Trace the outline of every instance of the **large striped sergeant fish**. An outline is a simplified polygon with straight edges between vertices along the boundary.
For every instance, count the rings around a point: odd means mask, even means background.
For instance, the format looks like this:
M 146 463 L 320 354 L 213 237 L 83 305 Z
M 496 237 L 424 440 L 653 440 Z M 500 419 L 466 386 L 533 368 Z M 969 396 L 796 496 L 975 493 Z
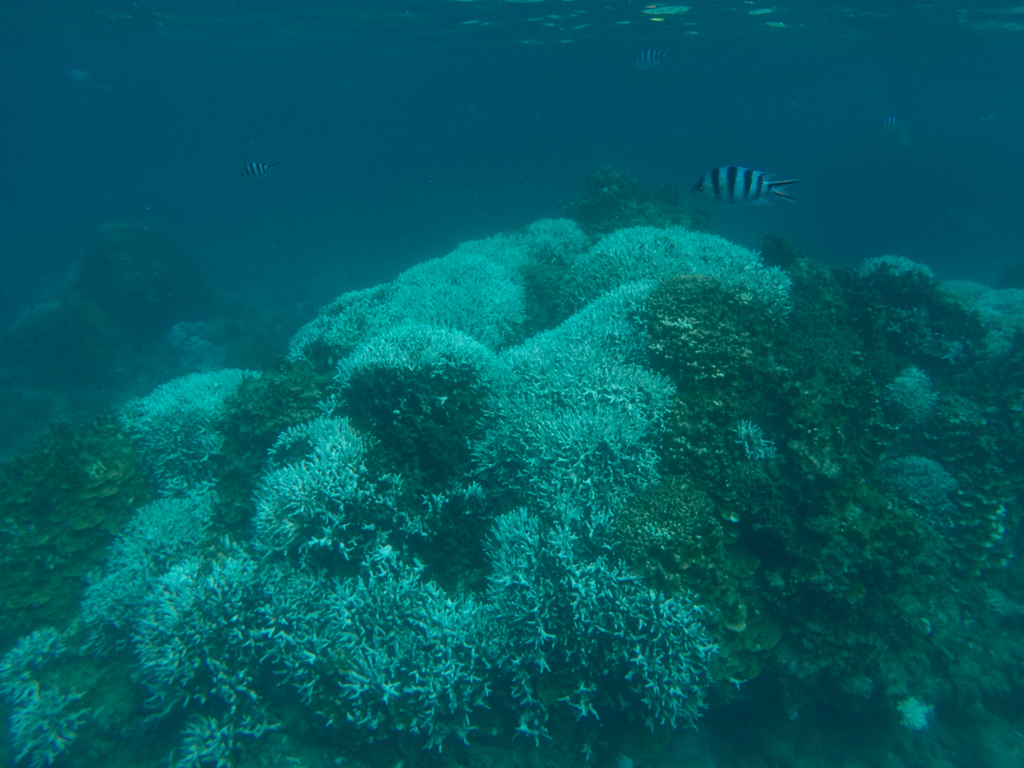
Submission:
M 795 200 L 778 187 L 801 182 L 801 179 L 771 180 L 765 172 L 739 166 L 723 166 L 709 171 L 699 178 L 690 191 L 696 194 L 724 205 L 751 205 L 768 204 L 776 197 L 791 201 Z

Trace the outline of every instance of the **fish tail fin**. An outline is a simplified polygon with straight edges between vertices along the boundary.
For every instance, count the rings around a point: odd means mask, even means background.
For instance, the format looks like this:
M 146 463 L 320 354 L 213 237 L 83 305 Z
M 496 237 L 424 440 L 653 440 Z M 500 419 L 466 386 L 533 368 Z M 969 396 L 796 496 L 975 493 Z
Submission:
M 788 180 L 769 181 L 770 190 L 770 194 L 792 202 L 796 202 L 794 198 L 785 192 L 776 187 L 797 183 L 800 183 L 804 180 L 798 179 L 790 179 Z

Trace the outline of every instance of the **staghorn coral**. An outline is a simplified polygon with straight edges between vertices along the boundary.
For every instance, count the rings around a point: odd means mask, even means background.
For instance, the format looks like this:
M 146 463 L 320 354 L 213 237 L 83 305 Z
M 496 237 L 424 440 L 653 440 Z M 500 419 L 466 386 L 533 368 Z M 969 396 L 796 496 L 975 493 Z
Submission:
M 288 357 L 295 362 L 302 359 L 333 365 L 341 358 L 348 354 L 364 339 L 380 331 L 391 319 L 387 311 L 388 304 L 394 292 L 392 285 L 380 285 L 369 288 L 345 293 L 320 309 L 317 317 L 300 328 L 290 339 Z
M 124 406 L 120 413 L 121 422 L 146 460 L 148 468 L 164 494 L 184 493 L 214 483 L 221 469 L 218 462 L 223 444 L 223 426 L 228 414 L 226 403 L 246 378 L 259 377 L 258 373 L 226 368 L 222 371 L 189 374 L 162 385 L 147 396 L 133 400 Z
M 485 434 L 474 444 L 474 460 L 479 474 L 491 485 L 504 489 L 512 506 L 522 503 L 546 504 L 566 493 L 583 503 L 611 509 L 658 478 L 657 439 L 673 390 L 670 381 L 639 366 L 643 356 L 643 334 L 635 319 L 648 289 L 632 284 L 608 295 L 552 331 L 540 334 L 521 346 L 506 351 L 498 360 L 498 386 L 492 411 L 485 422 Z
M 472 598 L 453 598 L 421 576 L 422 568 L 400 564 L 396 552 L 386 544 L 369 552 L 362 575 L 339 583 L 325 595 L 328 613 L 337 617 L 332 633 L 338 640 L 328 651 L 342 669 L 339 684 L 342 699 L 331 706 L 328 715 L 343 718 L 373 738 L 391 738 L 394 733 L 407 733 L 421 740 L 426 748 L 440 748 L 452 736 L 464 743 L 475 728 L 471 719 L 476 710 L 485 707 L 490 688 L 487 664 L 482 651 L 487 625 L 484 612 Z
M 495 253 L 487 249 L 461 247 L 445 257 L 424 262 L 405 271 L 394 282 L 394 294 L 388 308 L 397 323 L 414 323 L 442 327 L 467 334 L 486 346 L 495 350 L 518 340 L 525 317 L 525 296 L 523 288 L 515 273 L 497 259 L 504 257 L 514 266 L 520 257 L 515 254 L 516 249 L 498 241 Z
M 258 550 L 283 554 L 296 558 L 302 567 L 338 566 L 355 550 L 374 540 L 376 526 L 391 519 L 399 479 L 392 477 L 374 478 L 363 464 L 367 444 L 344 419 L 324 416 L 284 431 L 271 450 L 271 468 L 264 476 L 257 490 L 254 523 L 254 543 Z
M 701 610 L 685 592 L 670 598 L 647 587 L 599 550 L 608 532 L 597 516 L 563 500 L 552 511 L 548 523 L 520 508 L 498 518 L 489 547 L 493 570 L 489 580 L 488 599 L 495 614 L 489 649 L 501 674 L 507 676 L 511 696 L 518 704 L 519 722 L 515 731 L 536 741 L 550 737 L 549 724 L 554 709 L 568 709 L 578 721 L 596 722 L 605 711 L 621 711 L 649 726 L 692 724 L 703 706 L 703 693 L 710 681 L 708 666 L 716 650 L 701 625 Z
M 0 661 L 0 693 L 11 709 L 8 725 L 8 729 L 12 745 L 16 751 L 14 763 L 29 757 L 29 765 L 33 768 L 48 766 L 74 742 L 80 724 L 90 713 L 79 704 L 83 694 L 67 690 L 49 675 L 44 675 L 45 668 L 60 660 L 65 652 L 64 640 L 53 628 L 45 628 L 24 636 Z
M 168 762 L 171 768 L 200 768 L 211 764 L 219 768 L 229 768 L 233 766 L 243 743 L 242 739 L 256 739 L 266 731 L 266 725 L 250 715 L 243 715 L 237 723 L 229 722 L 225 724 L 216 718 L 195 713 L 188 720 L 182 732 L 182 743 L 172 754 Z
M 560 266 L 569 266 L 579 254 L 586 250 L 589 241 L 586 235 L 575 222 L 569 219 L 542 219 L 529 225 L 521 240 L 522 244 L 533 260 Z
M 433 493 L 467 472 L 470 458 L 468 444 L 478 430 L 476 425 L 491 406 L 495 360 L 493 352 L 465 333 L 438 327 L 410 324 L 396 327 L 359 345 L 338 367 L 335 391 L 340 411 L 350 418 L 356 428 L 376 438 L 405 476 Z
M 571 305 L 579 308 L 603 293 L 627 283 L 642 280 L 658 280 L 681 274 L 704 275 L 716 278 L 740 300 L 756 304 L 771 314 L 784 315 L 788 309 L 790 280 L 780 268 L 763 265 L 758 254 L 735 245 L 720 237 L 673 227 L 662 229 L 651 227 L 636 227 L 617 231 L 604 237 L 574 261 L 567 276 L 566 294 Z
M 208 491 L 173 499 L 159 499 L 139 509 L 123 533 L 113 545 L 103 574 L 95 579 L 86 591 L 80 607 L 80 618 L 84 626 L 86 646 L 104 655 L 123 647 L 129 639 L 128 631 L 144 607 L 155 580 L 172 566 L 196 551 L 207 535 L 211 524 L 215 495 Z
M 142 682 L 149 694 L 147 706 L 163 717 L 175 709 L 187 712 L 191 716 L 182 734 L 187 751 L 178 759 L 199 761 L 204 752 L 216 757 L 219 762 L 242 745 L 242 740 L 253 741 L 277 726 L 265 709 L 259 687 L 261 660 L 266 657 L 259 608 L 265 601 L 263 584 L 253 560 L 228 543 L 218 558 L 205 562 L 193 557 L 183 559 L 156 580 L 136 621 L 134 640 Z
M 444 257 L 427 260 L 404 271 L 390 284 L 344 294 L 322 310 L 317 318 L 304 326 L 294 335 L 289 344 L 289 359 L 332 364 L 345 357 L 359 344 L 399 325 L 416 324 L 448 329 L 466 334 L 492 349 L 508 345 L 521 337 L 526 316 L 525 293 L 519 270 L 533 252 L 570 252 L 574 247 L 572 228 L 549 226 L 524 238 L 506 235 L 464 243 Z

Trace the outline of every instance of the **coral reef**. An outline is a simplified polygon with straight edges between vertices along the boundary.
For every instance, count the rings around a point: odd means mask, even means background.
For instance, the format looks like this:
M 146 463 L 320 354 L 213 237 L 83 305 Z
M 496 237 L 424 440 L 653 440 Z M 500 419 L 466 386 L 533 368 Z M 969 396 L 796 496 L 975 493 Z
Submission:
M 856 752 L 867 764 L 890 746 L 914 760 L 970 745 L 1024 688 L 1024 571 L 1018 559 L 1024 458 L 1024 341 L 1015 323 L 1014 295 L 943 287 L 925 266 L 891 255 L 846 271 L 817 266 L 779 238 L 766 238 L 764 257 L 711 236 L 647 221 L 590 240 L 573 221 L 551 220 L 459 247 L 379 287 L 342 296 L 294 336 L 287 361 L 258 375 L 228 368 L 176 379 L 126 406 L 105 450 L 139 457 L 98 486 L 116 514 L 94 500 L 81 472 L 65 488 L 74 508 L 118 532 L 102 569 L 92 553 L 88 588 L 68 589 L 59 622 L 26 613 L 0 670 L 0 691 L 8 704 L 12 758 L 92 765 L 149 738 L 151 752 L 132 764 L 186 766 L 267 764 L 628 765 L 633 758 L 683 755 L 681 730 L 697 724 L 721 765 L 759 760 L 808 731 L 854 721 L 877 736 Z M 62 518 L 34 507 L 39 481 L 9 503 L 5 564 L 61 534 Z M 22 480 L 58 464 L 19 466 Z M 148 476 L 154 493 L 127 493 Z
M 879 482 L 882 488 L 903 500 L 920 506 L 934 523 L 941 525 L 943 516 L 947 513 L 952 505 L 950 497 L 957 489 L 957 481 L 936 461 L 919 456 L 907 456 L 883 459 L 879 467 Z
M 541 296 L 534 295 L 534 301 L 527 303 L 527 285 L 533 276 L 535 292 L 537 274 L 547 268 L 560 274 L 589 243 L 580 229 L 572 221 L 551 219 L 537 221 L 521 233 L 501 234 L 484 240 L 464 242 L 445 257 L 428 260 L 407 270 L 391 283 L 345 294 L 320 311 L 319 316 L 299 330 L 290 342 L 289 357 L 293 360 L 306 359 L 316 363 L 335 364 L 364 341 L 399 324 L 420 324 L 458 331 L 495 350 L 522 340 L 526 334 L 527 317 L 547 311 L 538 306 Z
M 6 577 L 0 581 L 0 602 L 5 620 L 0 628 L 0 648 L 7 648 L 18 636 L 47 625 L 64 628 L 74 616 L 85 586 L 82 576 L 102 564 L 108 546 L 131 517 L 136 506 L 145 504 L 151 496 L 139 456 L 114 419 L 104 418 L 90 424 L 74 426 L 58 422 L 38 441 L 33 452 L 0 464 L 0 563 Z
M 0 415 L 9 428 L 0 435 L 0 452 L 28 447 L 28 441 L 39 434 L 40 426 L 59 419 L 86 421 L 174 376 L 224 367 L 268 365 L 283 340 L 250 309 L 244 309 L 212 291 L 205 280 L 198 260 L 175 242 L 167 230 L 154 222 L 114 222 L 97 228 L 85 237 L 78 259 L 65 276 L 31 300 L 0 335 L 0 356 L 5 382 L 18 396 L 0 400 Z
M 908 366 L 885 388 L 885 403 L 895 417 L 894 421 L 905 421 L 916 424 L 925 421 L 932 413 L 940 398 L 931 386 L 931 382 L 926 373 L 915 366 Z
M 415 323 L 435 326 L 465 333 L 486 346 L 496 349 L 518 340 L 525 317 L 525 297 L 523 288 L 514 270 L 525 257 L 516 241 L 500 237 L 485 242 L 486 247 L 471 248 L 464 244 L 444 258 L 429 260 L 406 270 L 393 282 L 394 294 L 388 308 L 391 323 Z
M 271 468 L 264 476 L 256 495 L 255 533 L 254 542 L 259 550 L 284 553 L 296 558 L 303 567 L 313 567 L 314 562 L 321 567 L 339 559 L 347 561 L 353 550 L 364 547 L 376 538 L 376 526 L 395 517 L 395 497 L 400 481 L 394 476 L 373 477 L 365 467 L 366 441 L 353 431 L 345 419 L 321 417 L 313 421 L 292 428 L 283 433 L 272 448 Z
M 63 638 L 52 628 L 44 628 L 24 637 L 0 661 L 0 694 L 11 708 L 8 733 L 15 751 L 14 762 L 19 762 L 27 757 L 30 767 L 49 766 L 75 739 L 80 723 L 88 714 L 79 703 L 83 694 L 65 690 L 45 672 L 47 667 L 64 654 Z
M 943 289 L 963 302 L 964 306 L 974 311 L 985 330 L 984 347 L 989 354 L 997 356 L 1010 355 L 1014 349 L 1015 337 L 1024 331 L 1024 289 L 1018 288 L 996 289 L 967 281 L 950 281 L 943 284 Z
M 103 654 L 124 647 L 130 638 L 128 630 L 133 628 L 135 619 L 143 610 L 154 580 L 183 559 L 205 541 L 213 515 L 214 495 L 210 492 L 198 492 L 190 496 L 160 499 L 140 508 L 124 532 L 112 546 L 103 574 L 96 577 L 85 593 L 80 607 L 80 618 L 84 628 L 86 646 Z
M 730 288 L 700 276 L 670 278 L 655 289 L 648 304 L 651 359 L 676 383 L 677 399 L 668 425 L 662 485 L 637 498 L 618 519 L 631 561 L 660 582 L 690 586 L 714 616 L 722 662 L 715 675 L 737 680 L 770 677 L 785 708 L 797 713 L 808 694 L 821 698 L 826 679 L 847 697 L 882 695 L 905 700 L 911 690 L 933 701 L 952 687 L 977 697 L 978 682 L 962 676 L 944 679 L 945 653 L 973 642 L 949 613 L 968 587 L 958 581 L 964 571 L 989 572 L 1005 564 L 1006 521 L 1021 514 L 1010 498 L 1019 467 L 986 451 L 967 460 L 968 443 L 977 451 L 992 439 L 972 429 L 965 377 L 964 359 L 950 360 L 950 349 L 977 356 L 981 350 L 978 320 L 947 299 L 927 269 L 892 257 L 869 262 L 854 278 L 831 274 L 796 256 L 786 259 L 792 280 L 792 309 L 782 322 L 750 307 Z M 972 401 L 984 398 L 986 386 L 972 391 Z M 979 613 L 967 600 L 957 611 Z
M 335 390 L 341 412 L 347 415 L 359 430 L 376 438 L 395 466 L 418 479 L 418 484 L 435 493 L 468 471 L 470 459 L 469 443 L 492 399 L 495 358 L 493 351 L 462 331 L 410 323 L 385 332 L 361 344 L 338 367 Z
M 524 503 L 547 504 L 567 494 L 582 504 L 611 510 L 658 478 L 657 436 L 672 393 L 672 383 L 637 364 L 643 359 L 643 334 L 634 319 L 650 288 L 630 284 L 605 296 L 552 331 L 542 333 L 501 355 L 497 364 L 500 381 L 493 409 L 485 421 L 485 433 L 474 446 L 476 469 L 487 485 L 500 488 L 509 508 Z
M 659 280 L 678 275 L 699 275 L 716 278 L 728 289 L 735 289 L 739 299 L 756 303 L 775 313 L 784 314 L 788 306 L 789 278 L 778 267 L 764 267 L 756 253 L 735 245 L 719 237 L 676 227 L 661 229 L 653 227 L 637 227 L 617 231 L 607 235 L 574 261 L 567 275 L 566 293 L 569 302 L 576 308 L 582 307 L 604 293 L 626 283 L 644 280 Z
M 121 409 L 120 420 L 137 445 L 162 492 L 167 493 L 187 492 L 213 483 L 221 470 L 218 462 L 224 440 L 222 429 L 228 413 L 226 403 L 247 377 L 256 378 L 259 373 L 230 369 L 190 374 L 162 385 L 145 397 L 131 401 Z
M 691 724 L 697 719 L 710 678 L 707 667 L 716 650 L 700 623 L 700 609 L 685 592 L 670 598 L 649 588 L 599 551 L 610 539 L 599 515 L 563 500 L 546 513 L 552 518 L 547 523 L 521 509 L 500 516 L 495 524 L 490 556 L 494 567 L 489 579 L 488 604 L 496 614 L 491 640 L 495 664 L 510 680 L 512 698 L 517 704 L 519 721 L 515 731 L 539 743 L 541 738 L 552 738 L 549 726 L 556 704 L 570 711 L 578 729 L 581 721 L 597 722 L 601 712 L 624 711 L 629 717 L 640 719 L 653 731 L 655 726 Z
M 589 234 L 603 234 L 634 226 L 681 226 L 693 230 L 707 230 L 710 222 L 707 213 L 685 206 L 680 188 L 673 184 L 657 189 L 643 189 L 635 178 L 613 167 L 606 166 L 587 174 L 585 194 L 566 207 L 565 215 L 577 222 Z
M 289 343 L 289 356 L 291 360 L 307 359 L 320 365 L 333 365 L 353 350 L 357 344 L 386 325 L 381 319 L 387 317 L 387 307 L 395 289 L 389 283 L 362 290 L 347 292 L 319 310 L 318 317 L 301 327 L 292 337 Z
M 328 611 L 339 618 L 333 632 L 339 641 L 329 652 L 346 666 L 339 683 L 342 699 L 333 703 L 328 713 L 332 718 L 344 718 L 372 739 L 388 740 L 406 734 L 428 748 L 441 749 L 451 736 L 466 744 L 468 736 L 477 729 L 472 718 L 475 711 L 486 707 L 490 686 L 488 664 L 484 651 L 488 622 L 484 613 L 471 597 L 452 598 L 434 584 L 421 579 L 421 568 L 400 564 L 396 552 L 387 545 L 369 550 L 366 557 L 367 566 L 363 577 L 341 583 L 326 595 Z

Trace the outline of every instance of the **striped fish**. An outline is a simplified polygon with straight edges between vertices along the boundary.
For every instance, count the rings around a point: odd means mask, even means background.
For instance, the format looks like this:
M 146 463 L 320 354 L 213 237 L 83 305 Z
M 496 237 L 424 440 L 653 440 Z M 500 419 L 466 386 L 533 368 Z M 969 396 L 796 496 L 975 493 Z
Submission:
M 723 166 L 707 172 L 696 182 L 691 191 L 695 194 L 725 205 L 753 205 L 769 203 L 776 197 L 792 201 L 794 199 L 777 187 L 801 182 L 801 179 L 777 180 L 770 180 L 765 172 L 738 166 Z
M 658 65 L 667 60 L 670 51 L 651 48 L 647 48 L 638 53 L 634 61 L 634 66 L 640 69 L 649 69 Z
M 887 116 L 880 124 L 881 129 L 886 132 L 898 132 L 906 129 L 906 121 L 897 116 Z
M 267 176 L 270 171 L 276 167 L 277 163 L 268 164 L 257 162 L 253 162 L 246 165 L 241 172 L 241 176 L 248 178 L 261 178 Z
M 75 82 L 83 82 L 90 78 L 90 72 L 76 67 L 71 69 L 67 74 L 69 79 Z

